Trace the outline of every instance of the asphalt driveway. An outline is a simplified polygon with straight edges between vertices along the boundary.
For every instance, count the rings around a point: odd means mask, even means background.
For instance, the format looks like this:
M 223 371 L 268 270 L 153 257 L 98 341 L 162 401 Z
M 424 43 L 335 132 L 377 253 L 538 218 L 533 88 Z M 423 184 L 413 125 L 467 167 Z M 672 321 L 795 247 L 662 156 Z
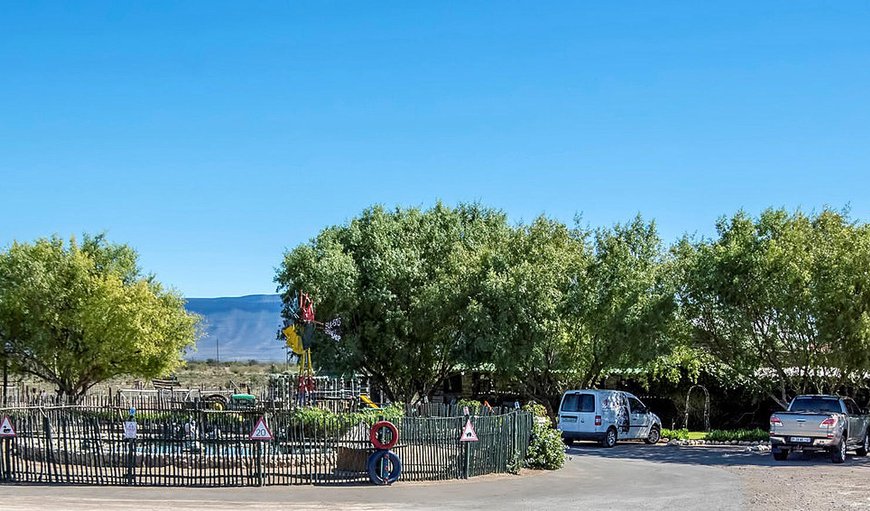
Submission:
M 87 510 L 185 511 L 189 510 L 330 509 L 372 510 L 395 509 L 425 510 L 434 509 L 569 509 L 579 504 L 588 509 L 679 510 L 722 510 L 743 509 L 745 500 L 740 476 L 723 468 L 729 464 L 762 463 L 769 458 L 754 454 L 745 456 L 736 449 L 695 449 L 631 444 L 622 444 L 611 450 L 582 445 L 571 448 L 565 468 L 555 472 L 528 472 L 520 476 L 498 475 L 469 480 L 432 483 L 398 483 L 393 486 L 224 488 L 220 489 L 39 486 L 0 486 L 0 502 L 5 511 L 53 509 L 74 511 Z

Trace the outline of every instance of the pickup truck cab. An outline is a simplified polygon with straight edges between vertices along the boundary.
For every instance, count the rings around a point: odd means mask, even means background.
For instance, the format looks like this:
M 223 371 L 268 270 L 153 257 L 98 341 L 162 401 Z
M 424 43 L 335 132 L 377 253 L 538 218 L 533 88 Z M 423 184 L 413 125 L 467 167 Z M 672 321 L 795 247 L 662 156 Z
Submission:
M 558 419 L 558 427 L 565 442 L 568 446 L 576 440 L 596 440 L 604 447 L 614 447 L 619 439 L 639 439 L 649 444 L 657 443 L 661 434 L 661 420 L 654 414 L 635 396 L 623 391 L 589 389 L 587 390 L 570 390 L 564 393 L 560 405 Z
M 870 447 L 868 436 L 868 427 L 870 416 L 851 399 L 830 395 L 801 395 L 794 398 L 790 404 L 787 411 L 774 413 L 770 419 L 770 438 L 772 454 L 775 460 L 782 461 L 786 460 L 790 452 L 803 451 L 829 451 L 833 463 L 844 463 L 847 450 L 854 450 L 858 456 L 866 456 Z

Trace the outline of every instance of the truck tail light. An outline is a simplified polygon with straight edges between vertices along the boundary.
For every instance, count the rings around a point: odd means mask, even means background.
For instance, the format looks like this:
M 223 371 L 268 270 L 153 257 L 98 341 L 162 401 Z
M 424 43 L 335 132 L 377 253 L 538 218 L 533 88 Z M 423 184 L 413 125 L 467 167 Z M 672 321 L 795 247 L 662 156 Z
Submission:
M 829 428 L 834 427 L 837 423 L 837 418 L 835 417 L 829 417 L 824 420 L 820 423 L 820 427 L 825 427 Z
M 770 417 L 770 426 L 772 427 L 777 426 L 781 426 L 783 425 L 781 420 L 778 416 L 774 415 Z
M 595 417 L 595 421 L 594 422 L 595 426 L 601 426 L 602 424 L 602 418 L 600 415 L 596 415 Z

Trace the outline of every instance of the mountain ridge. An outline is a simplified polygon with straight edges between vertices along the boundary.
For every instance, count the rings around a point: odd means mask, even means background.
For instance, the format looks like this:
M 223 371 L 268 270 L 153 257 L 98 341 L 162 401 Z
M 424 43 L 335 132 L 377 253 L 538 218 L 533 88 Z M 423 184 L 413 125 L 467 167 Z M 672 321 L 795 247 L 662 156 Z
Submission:
M 281 312 L 282 304 L 280 295 L 256 294 L 236 297 L 186 298 L 186 309 L 203 317 L 202 329 L 204 334 L 198 341 L 195 349 L 190 350 L 184 355 L 187 360 L 197 360 L 218 359 L 222 361 L 255 360 L 265 362 L 285 360 L 285 351 L 283 343 L 275 337 L 282 323 Z

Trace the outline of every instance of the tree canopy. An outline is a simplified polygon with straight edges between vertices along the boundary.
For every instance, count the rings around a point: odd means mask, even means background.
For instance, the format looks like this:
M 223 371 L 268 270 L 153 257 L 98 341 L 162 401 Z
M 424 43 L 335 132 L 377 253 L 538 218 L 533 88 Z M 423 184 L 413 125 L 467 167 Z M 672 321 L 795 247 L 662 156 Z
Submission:
M 137 264 L 139 256 L 127 245 L 109 243 L 103 235 L 93 236 L 85 235 L 80 243 L 74 238 L 67 243 L 57 237 L 36 240 L 32 243 L 14 243 L 0 255 L 0 349 L 0 356 L 8 357 L 12 369 L 37 376 L 57 386 L 58 394 L 74 402 L 96 383 L 122 374 L 146 377 L 160 376 L 181 364 L 183 350 L 194 343 L 198 317 L 185 311 L 183 298 L 174 291 L 167 290 L 150 275 L 143 275 Z
M 837 392 L 845 385 L 865 380 L 870 359 L 870 227 L 850 221 L 846 214 L 828 209 L 812 215 L 772 208 L 754 219 L 742 211 L 717 223 L 717 238 L 695 242 L 685 239 L 675 247 L 681 270 L 678 295 L 682 311 L 696 344 L 746 381 L 758 385 L 784 406 L 795 393 L 818 392 Z
M 542 216 L 528 225 L 510 226 L 502 213 L 469 204 L 453 209 L 440 204 L 429 210 L 371 208 L 345 226 L 328 227 L 313 240 L 287 252 L 276 279 L 287 303 L 301 290 L 311 293 L 317 303 L 319 317 L 341 316 L 345 332 L 343 342 L 324 351 L 336 350 L 345 368 L 364 370 L 382 384 L 391 399 L 408 401 L 426 396 L 453 370 L 488 369 L 500 386 L 546 402 L 568 385 L 591 385 L 610 369 L 641 364 L 669 349 L 667 331 L 673 319 L 673 294 L 666 286 L 663 255 L 654 225 L 640 220 L 591 233 Z

